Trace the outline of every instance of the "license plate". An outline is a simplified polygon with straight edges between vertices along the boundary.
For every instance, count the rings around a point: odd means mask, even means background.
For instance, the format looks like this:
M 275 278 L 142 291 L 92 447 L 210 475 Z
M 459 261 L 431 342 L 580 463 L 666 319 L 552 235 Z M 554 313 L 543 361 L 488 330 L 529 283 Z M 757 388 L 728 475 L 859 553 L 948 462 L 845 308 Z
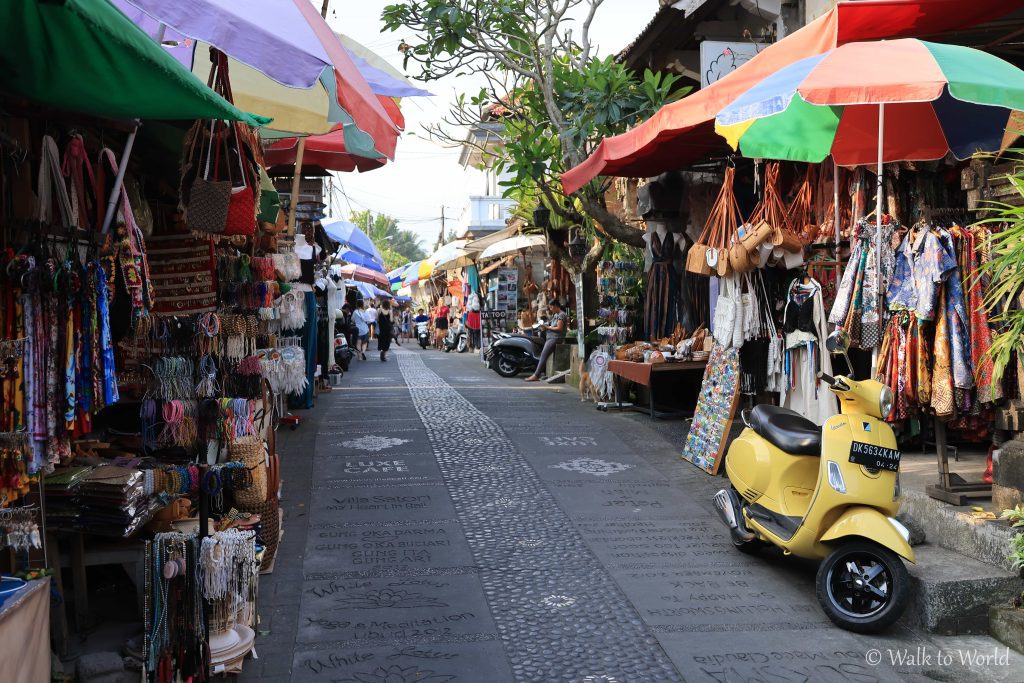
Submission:
M 898 471 L 901 457 L 901 452 L 897 450 L 855 441 L 851 445 L 849 457 L 849 462 L 872 469 L 879 470 Z

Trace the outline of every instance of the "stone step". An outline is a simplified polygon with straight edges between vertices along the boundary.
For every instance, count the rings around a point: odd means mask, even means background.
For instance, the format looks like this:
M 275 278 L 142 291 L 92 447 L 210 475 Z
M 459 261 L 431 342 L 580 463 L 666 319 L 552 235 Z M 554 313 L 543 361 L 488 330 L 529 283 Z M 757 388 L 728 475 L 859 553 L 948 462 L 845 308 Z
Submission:
M 1007 557 L 1010 547 L 1010 540 L 1016 533 L 1007 523 L 999 520 L 978 520 L 971 515 L 968 508 L 955 507 L 934 499 L 919 491 L 903 490 L 899 519 L 908 517 L 924 530 L 926 543 L 940 546 L 985 563 L 1011 571 Z
M 907 563 L 913 585 L 913 594 L 908 616 L 929 632 L 947 635 L 983 634 L 989 632 L 989 611 L 991 607 L 1007 605 L 1012 598 L 1024 590 L 1024 581 L 1016 574 L 934 544 L 928 543 L 914 548 L 917 564 Z

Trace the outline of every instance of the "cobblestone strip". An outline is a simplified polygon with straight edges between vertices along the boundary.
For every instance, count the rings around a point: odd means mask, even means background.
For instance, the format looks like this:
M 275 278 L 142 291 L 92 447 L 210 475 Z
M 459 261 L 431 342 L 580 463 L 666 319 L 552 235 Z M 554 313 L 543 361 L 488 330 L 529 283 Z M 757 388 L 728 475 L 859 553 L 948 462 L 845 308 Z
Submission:
M 681 676 L 607 571 L 591 552 L 567 516 L 502 429 L 423 363 L 418 355 L 402 352 L 395 354 L 428 437 L 480 573 L 481 582 L 517 681 L 560 681 L 622 683 L 629 681 L 682 681 Z

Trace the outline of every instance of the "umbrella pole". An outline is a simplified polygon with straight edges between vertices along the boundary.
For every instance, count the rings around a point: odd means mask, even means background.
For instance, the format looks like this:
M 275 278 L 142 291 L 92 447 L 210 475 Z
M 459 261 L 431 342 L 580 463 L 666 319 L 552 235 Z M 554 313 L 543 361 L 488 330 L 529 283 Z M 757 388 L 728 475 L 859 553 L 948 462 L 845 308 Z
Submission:
M 121 192 L 128 162 L 131 155 L 139 125 L 137 120 L 134 126 L 128 136 L 118 165 L 118 169 L 114 183 L 109 197 L 102 227 L 101 234 L 107 234 L 113 220 L 116 206 Z
M 878 133 L 877 182 L 876 193 L 876 220 L 875 253 L 876 280 L 875 295 L 876 313 L 881 321 L 881 306 L 882 302 L 881 287 L 882 280 L 881 275 L 881 244 L 884 192 L 884 170 L 883 166 L 884 140 L 885 106 L 882 102 L 879 106 Z M 877 367 L 879 348 L 875 346 L 872 355 L 872 368 Z
M 288 223 L 288 235 L 294 235 L 295 230 L 297 206 L 303 161 L 305 144 L 305 137 L 299 137 L 291 191 L 291 200 L 290 213 Z
M 836 285 L 838 290 L 841 280 L 840 247 L 841 237 L 840 214 L 840 208 L 839 201 L 840 197 L 839 182 L 839 167 L 833 155 L 833 175 L 834 197 L 834 232 L 836 247 Z

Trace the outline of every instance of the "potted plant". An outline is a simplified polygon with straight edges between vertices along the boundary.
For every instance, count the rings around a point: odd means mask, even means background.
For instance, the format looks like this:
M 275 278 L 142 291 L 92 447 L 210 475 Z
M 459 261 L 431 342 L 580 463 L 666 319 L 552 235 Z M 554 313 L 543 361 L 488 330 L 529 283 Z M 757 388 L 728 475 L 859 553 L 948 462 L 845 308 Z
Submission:
M 1009 606 L 997 606 L 990 609 L 989 620 L 990 632 L 996 639 L 1019 652 L 1024 652 L 1024 592 L 1014 598 Z M 1007 558 L 1014 569 L 1024 575 L 1024 532 L 1014 534 L 1010 542 L 1010 551 Z M 1018 504 L 1015 508 L 1002 511 L 1001 518 L 1010 522 L 1012 528 L 1024 528 L 1024 505 Z

